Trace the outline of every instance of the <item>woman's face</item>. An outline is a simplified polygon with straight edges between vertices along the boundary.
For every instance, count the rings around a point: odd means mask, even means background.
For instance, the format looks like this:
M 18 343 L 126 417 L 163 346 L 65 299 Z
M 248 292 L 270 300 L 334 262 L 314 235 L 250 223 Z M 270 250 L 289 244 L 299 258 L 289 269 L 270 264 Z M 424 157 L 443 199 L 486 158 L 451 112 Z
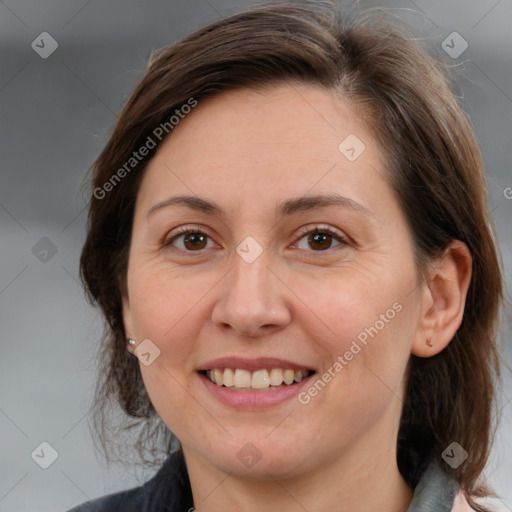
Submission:
M 420 335 L 421 288 L 418 284 L 411 239 L 405 219 L 385 176 L 385 156 L 364 124 L 360 110 L 320 88 L 306 85 L 284 85 L 264 91 L 234 90 L 203 101 L 173 129 L 148 166 L 137 197 L 127 279 L 128 295 L 123 304 L 126 333 L 138 343 L 141 372 L 151 401 L 166 425 L 180 440 L 187 457 L 227 472 L 263 477 L 269 473 L 275 477 L 313 471 L 343 457 L 368 470 L 380 454 L 394 452 L 403 395 L 404 375 L 414 339 Z M 170 200 L 179 196 L 190 196 L 190 200 Z

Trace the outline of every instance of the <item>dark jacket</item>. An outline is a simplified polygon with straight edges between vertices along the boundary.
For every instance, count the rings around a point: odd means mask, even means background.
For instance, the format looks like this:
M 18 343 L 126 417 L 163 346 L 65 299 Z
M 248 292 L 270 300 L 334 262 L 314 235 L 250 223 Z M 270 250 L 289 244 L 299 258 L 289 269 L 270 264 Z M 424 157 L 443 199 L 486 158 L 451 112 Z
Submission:
M 158 471 L 150 480 L 141 486 L 128 490 L 105 496 L 85 503 L 74 508 L 68 512 L 188 512 L 194 510 L 192 495 L 187 471 L 182 451 L 180 450 L 171 454 Z M 451 512 L 454 505 L 454 500 L 458 490 L 456 482 L 448 477 L 436 463 L 432 463 L 423 475 L 415 488 L 413 500 L 406 512 Z

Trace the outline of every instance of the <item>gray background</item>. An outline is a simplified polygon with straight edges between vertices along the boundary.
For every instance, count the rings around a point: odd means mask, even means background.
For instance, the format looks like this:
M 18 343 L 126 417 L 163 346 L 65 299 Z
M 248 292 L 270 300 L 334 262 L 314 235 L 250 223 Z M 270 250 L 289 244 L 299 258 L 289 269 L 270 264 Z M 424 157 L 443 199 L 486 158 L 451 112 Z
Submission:
M 95 456 L 87 422 L 95 376 L 95 347 L 102 328 L 99 315 L 87 305 L 77 280 L 78 260 L 85 233 L 85 199 L 80 188 L 87 171 L 105 143 L 117 114 L 144 72 L 151 51 L 172 42 L 200 25 L 257 2 L 212 0 L 171 1 L 113 0 L 0 0 L 0 147 L 2 160 L 0 175 L 0 324 L 2 356 L 0 362 L 0 511 L 63 511 L 82 501 L 135 485 L 151 473 L 134 468 L 108 468 Z M 471 116 L 487 165 L 489 202 L 499 233 L 509 291 L 511 262 L 512 176 L 510 169 L 512 150 L 512 61 L 511 0 L 416 0 L 364 2 L 360 4 L 396 8 L 396 14 L 413 24 L 415 36 L 430 38 L 438 47 L 453 30 L 461 34 L 470 47 L 452 62 L 459 67 L 463 106 Z M 512 373 L 504 367 L 504 392 L 501 398 L 502 422 L 486 474 L 500 495 L 496 510 L 512 510 L 512 449 L 510 441 L 512 426 Z M 47 470 L 40 468 L 30 455 L 45 440 L 58 452 L 58 458 Z M 58 49 L 45 60 L 30 45 L 45 30 L 58 42 Z M 511 313 L 509 304 L 503 327 L 503 360 L 512 362 L 510 341 Z

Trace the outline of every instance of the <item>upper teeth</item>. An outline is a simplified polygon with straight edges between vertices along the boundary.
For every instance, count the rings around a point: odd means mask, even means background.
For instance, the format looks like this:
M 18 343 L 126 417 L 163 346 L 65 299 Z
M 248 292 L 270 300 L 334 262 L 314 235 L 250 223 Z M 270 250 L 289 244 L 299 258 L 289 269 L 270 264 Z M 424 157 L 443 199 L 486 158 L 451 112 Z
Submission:
M 305 370 L 300 370 L 273 368 L 269 370 L 265 369 L 257 370 L 253 372 L 243 369 L 232 369 L 228 368 L 224 369 L 215 368 L 206 372 L 207 377 L 213 382 L 220 386 L 243 388 L 264 389 L 270 386 L 279 386 L 283 384 L 290 385 L 294 382 L 299 382 L 310 373 Z

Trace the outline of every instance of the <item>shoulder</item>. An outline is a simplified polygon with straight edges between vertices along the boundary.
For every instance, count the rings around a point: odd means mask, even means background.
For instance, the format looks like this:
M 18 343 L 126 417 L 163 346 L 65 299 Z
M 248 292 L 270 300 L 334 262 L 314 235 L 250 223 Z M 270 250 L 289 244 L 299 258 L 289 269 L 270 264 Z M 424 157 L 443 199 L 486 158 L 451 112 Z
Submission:
M 170 510 L 186 510 L 192 506 L 192 496 L 186 466 L 182 452 L 179 450 L 170 454 L 158 471 L 151 479 L 142 485 L 131 489 L 107 495 L 81 504 L 69 510 L 68 512 L 156 512 L 161 510 L 164 505 Z
M 117 511 L 121 512 L 140 512 L 144 503 L 145 503 L 148 491 L 145 484 L 131 489 L 110 494 L 81 504 L 69 510 L 68 512 L 113 512 Z
M 128 490 L 115 493 L 92 500 L 88 501 L 77 506 L 67 512 L 108 512 L 121 511 L 125 512 L 138 511 L 142 510 L 142 506 L 144 502 L 145 490 L 143 486 Z

